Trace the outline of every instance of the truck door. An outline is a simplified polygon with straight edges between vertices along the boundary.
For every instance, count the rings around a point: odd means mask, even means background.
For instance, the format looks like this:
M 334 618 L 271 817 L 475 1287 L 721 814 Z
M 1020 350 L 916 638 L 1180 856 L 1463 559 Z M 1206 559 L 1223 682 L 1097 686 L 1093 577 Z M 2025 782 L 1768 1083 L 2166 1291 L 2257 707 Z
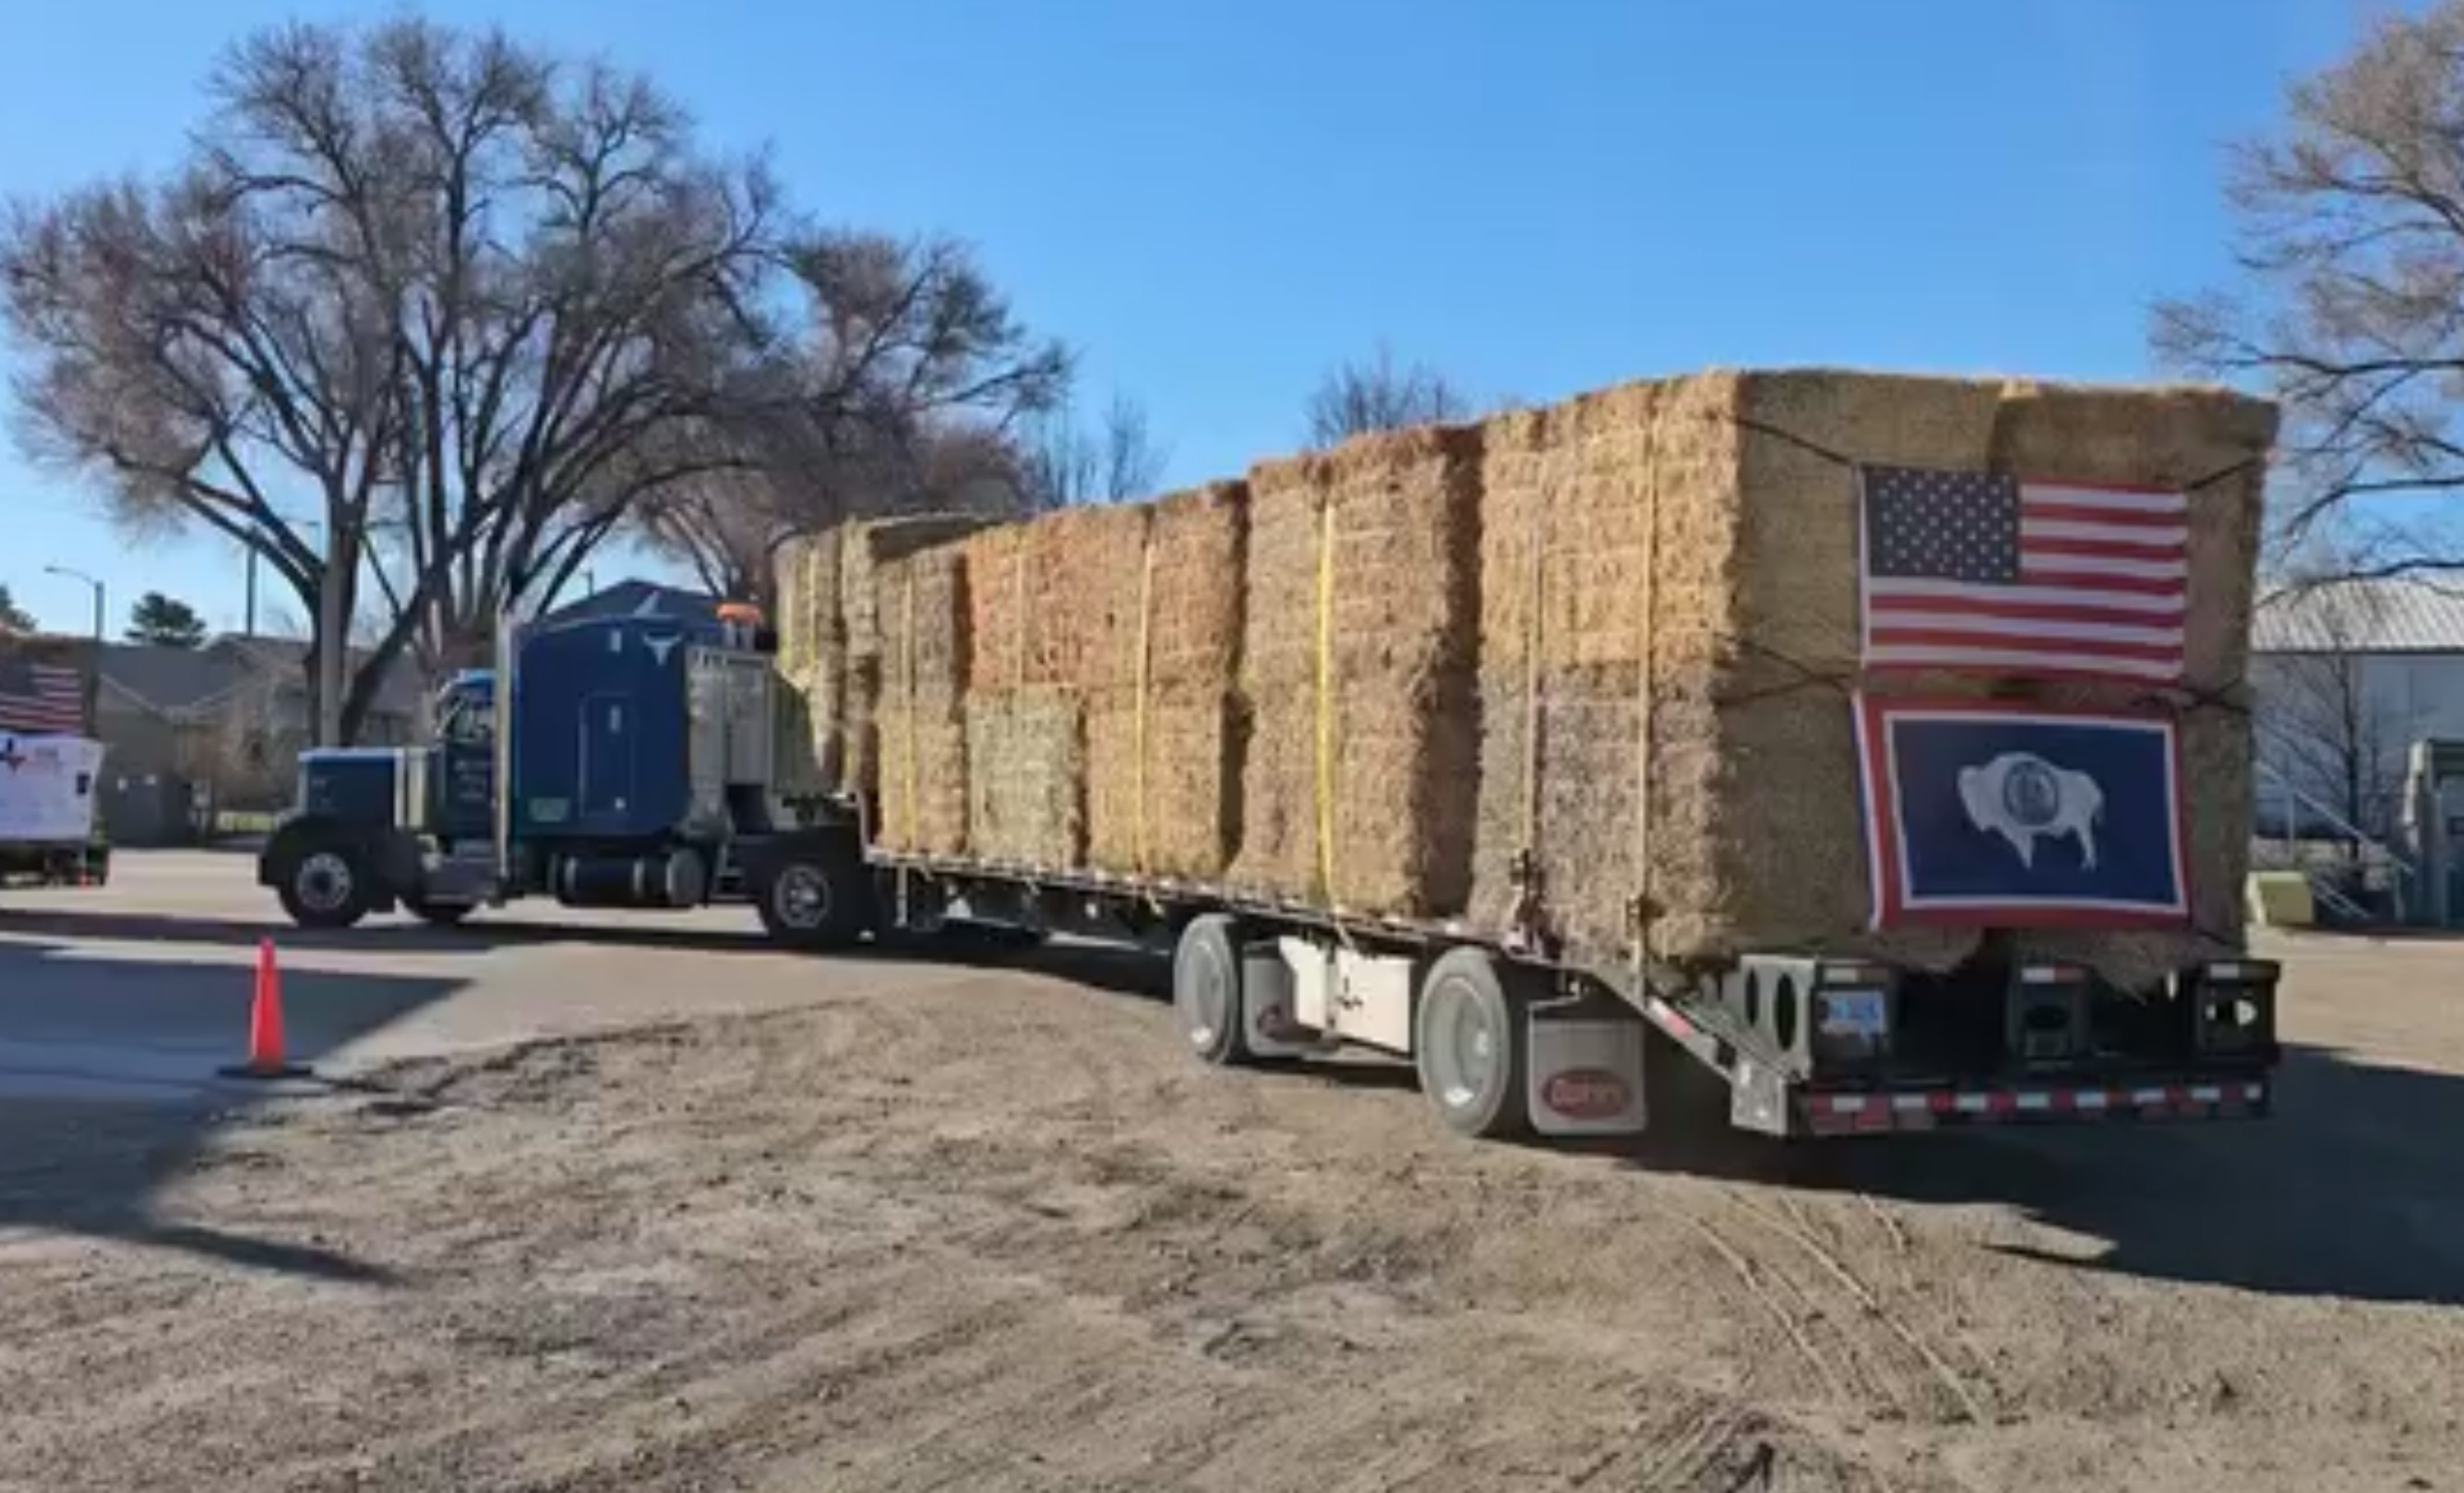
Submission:
M 457 844 L 485 845 L 493 837 L 495 768 L 494 714 L 488 698 L 475 694 L 463 694 L 444 712 L 441 747 L 442 768 L 434 792 L 438 795 L 437 832 L 441 839 Z
M 585 697 L 583 707 L 579 794 L 582 817 L 624 816 L 633 796 L 633 736 L 627 697 L 620 694 L 596 694 Z

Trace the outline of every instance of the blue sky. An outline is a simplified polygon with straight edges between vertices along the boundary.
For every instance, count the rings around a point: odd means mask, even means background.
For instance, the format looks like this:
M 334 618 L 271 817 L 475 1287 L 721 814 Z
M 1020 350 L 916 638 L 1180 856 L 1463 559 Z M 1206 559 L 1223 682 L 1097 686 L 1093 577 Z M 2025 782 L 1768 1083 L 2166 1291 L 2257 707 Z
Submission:
M 437 19 L 503 22 L 531 38 L 649 69 L 694 108 L 715 146 L 769 145 L 802 207 L 828 219 L 972 239 L 1028 318 L 1080 345 L 1091 404 L 1119 389 L 1145 401 L 1177 483 L 1225 473 L 1295 444 L 1304 394 L 1329 364 L 1385 340 L 1483 394 L 1542 399 L 1642 374 L 1717 363 L 1807 362 L 2100 378 L 2142 376 L 2147 302 L 2213 279 L 2224 263 L 2219 146 L 2275 120 L 2284 81 L 2340 54 L 2366 8 L 2350 0 L 2072 0 L 2029 6 L 1929 0 L 1008 0 L 749 4 L 739 0 L 507 0 L 424 6 Z M 100 174 L 167 166 L 200 111 L 197 84 L 219 45 L 270 20 L 383 14 L 392 7 L 239 0 L 0 0 L 0 194 L 46 193 Z M 230 546 L 202 538 L 132 544 L 97 519 L 92 497 L 0 446 L 0 580 L 49 626 L 83 628 L 89 596 L 42 567 L 67 564 L 105 578 L 116 616 L 144 587 L 187 597 L 222 626 L 240 619 L 240 565 Z

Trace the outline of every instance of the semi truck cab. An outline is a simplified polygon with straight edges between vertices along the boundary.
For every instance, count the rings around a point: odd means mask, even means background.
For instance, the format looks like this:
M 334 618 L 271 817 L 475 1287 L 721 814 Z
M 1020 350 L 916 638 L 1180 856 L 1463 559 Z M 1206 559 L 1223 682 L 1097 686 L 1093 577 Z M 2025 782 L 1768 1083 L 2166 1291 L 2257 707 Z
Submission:
M 436 694 L 433 739 L 403 747 L 319 749 L 301 754 L 297 802 L 259 855 L 258 876 L 299 925 L 335 929 L 399 907 L 437 924 L 457 923 L 477 908 L 542 894 L 573 907 L 689 908 L 742 892 L 746 864 L 787 817 L 777 793 L 775 644 L 749 608 L 723 608 L 715 623 L 666 616 L 592 618 L 528 632 L 500 646 L 495 668 L 458 672 Z

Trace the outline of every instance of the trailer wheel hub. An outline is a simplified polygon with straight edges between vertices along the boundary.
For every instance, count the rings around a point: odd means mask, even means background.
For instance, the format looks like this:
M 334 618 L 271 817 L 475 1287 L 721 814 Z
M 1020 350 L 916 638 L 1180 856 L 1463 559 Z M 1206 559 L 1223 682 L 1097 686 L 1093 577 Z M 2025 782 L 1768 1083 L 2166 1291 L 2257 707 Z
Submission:
M 1234 1019 L 1231 973 L 1221 964 L 1210 948 L 1189 960 L 1182 978 L 1181 999 L 1186 1035 L 1192 1045 L 1202 1050 L 1213 1047 L 1220 1034 Z
M 312 853 L 301 861 L 295 874 L 295 885 L 300 904 L 319 912 L 333 912 L 348 903 L 354 889 L 354 877 L 348 858 L 338 852 L 328 850 Z
M 1483 1003 L 1459 982 L 1447 981 L 1429 992 L 1439 1007 L 1425 1028 L 1430 1041 L 1427 1066 L 1440 1083 L 1437 1097 L 1448 1109 L 1463 1109 L 1478 1103 L 1498 1081 L 1502 1035 L 1492 1029 Z

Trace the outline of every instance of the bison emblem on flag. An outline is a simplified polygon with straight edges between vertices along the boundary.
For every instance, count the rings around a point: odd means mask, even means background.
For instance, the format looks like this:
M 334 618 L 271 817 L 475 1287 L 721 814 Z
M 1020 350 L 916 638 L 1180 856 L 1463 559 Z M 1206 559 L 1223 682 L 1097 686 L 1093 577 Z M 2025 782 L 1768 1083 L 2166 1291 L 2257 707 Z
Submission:
M 1903 701 L 1863 696 L 1857 703 L 1865 834 L 1876 927 L 1951 923 L 2006 926 L 2180 926 L 2189 918 L 2176 736 L 2168 718 L 1974 702 Z
M 2077 838 L 2087 868 L 2096 863 L 2095 826 L 2102 812 L 2102 793 L 2090 775 L 2059 768 L 2030 753 L 2005 753 L 1983 766 L 1960 770 L 1959 792 L 1973 826 L 2003 835 L 2024 865 L 2033 867 L 2037 835 L 2069 835 Z

